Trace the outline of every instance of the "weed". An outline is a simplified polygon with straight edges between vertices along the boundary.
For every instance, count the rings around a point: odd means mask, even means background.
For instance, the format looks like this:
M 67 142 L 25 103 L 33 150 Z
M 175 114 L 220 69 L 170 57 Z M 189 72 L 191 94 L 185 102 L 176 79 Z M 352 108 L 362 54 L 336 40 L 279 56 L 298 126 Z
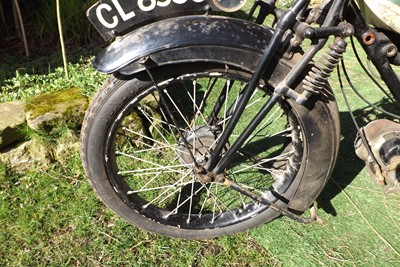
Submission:
M 56 68 L 55 70 L 44 75 L 38 74 L 27 74 L 29 73 L 22 74 L 18 69 L 15 74 L 15 77 L 5 80 L 0 90 L 1 93 L 0 98 L 0 102 L 12 101 L 18 99 L 26 101 L 31 97 L 40 94 L 57 91 L 74 87 L 80 88 L 82 94 L 87 95 L 92 95 L 104 80 L 104 76 L 92 68 L 89 63 L 89 59 L 81 59 L 79 63 L 70 63 L 69 66 L 70 74 L 69 78 L 66 78 L 62 68 Z

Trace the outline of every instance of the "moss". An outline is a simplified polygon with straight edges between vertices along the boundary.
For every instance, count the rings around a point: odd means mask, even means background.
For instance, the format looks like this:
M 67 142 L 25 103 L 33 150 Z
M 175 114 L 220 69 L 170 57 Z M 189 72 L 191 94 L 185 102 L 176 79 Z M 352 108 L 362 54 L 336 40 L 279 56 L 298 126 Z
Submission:
M 64 113 L 65 121 L 69 126 L 74 127 L 80 126 L 82 123 L 83 118 L 88 107 L 88 102 L 86 99 L 85 102 L 81 102 L 80 101 L 79 106 L 72 106 L 68 107 Z
M 55 106 L 60 103 L 73 101 L 74 100 L 82 99 L 82 96 L 78 88 L 72 88 L 68 89 L 55 92 L 43 94 L 33 98 L 26 104 L 26 110 L 30 112 L 30 117 L 35 118 L 39 116 L 55 110 Z
M 42 131 L 48 133 L 52 132 L 61 126 L 65 125 L 69 128 L 77 128 L 81 126 L 84 115 L 88 106 L 87 98 L 81 94 L 79 89 L 75 88 L 71 88 L 66 90 L 45 94 L 36 97 L 26 104 L 26 113 L 28 126 L 36 131 Z

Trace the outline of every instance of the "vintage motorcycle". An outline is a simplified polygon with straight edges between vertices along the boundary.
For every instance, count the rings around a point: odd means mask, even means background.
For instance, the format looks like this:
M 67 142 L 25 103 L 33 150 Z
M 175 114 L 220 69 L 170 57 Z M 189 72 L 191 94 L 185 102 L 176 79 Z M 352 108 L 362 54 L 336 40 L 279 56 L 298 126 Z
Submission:
M 333 170 L 338 153 L 340 130 L 339 112 L 328 79 L 341 61 L 348 42 L 357 39 L 389 90 L 387 96 L 395 105 L 400 102 L 400 82 L 391 65 L 400 65 L 399 43 L 400 21 L 400 7 L 396 1 L 375 1 L 331 0 L 312 6 L 309 0 L 297 0 L 288 8 L 279 8 L 276 0 L 256 0 L 245 18 L 239 9 L 245 5 L 245 0 L 101 0 L 88 10 L 88 17 L 104 39 L 113 41 L 93 60 L 93 66 L 102 73 L 112 74 L 95 95 L 84 120 L 81 151 L 84 168 L 92 186 L 105 204 L 128 222 L 145 230 L 173 237 L 190 238 L 209 238 L 240 232 L 283 216 L 305 223 L 312 222 L 315 217 L 305 218 L 302 214 L 309 209 L 324 187 Z M 388 192 L 399 191 L 400 125 L 394 121 L 400 116 L 386 112 L 388 118 L 376 120 L 359 129 L 355 144 L 356 152 L 366 163 L 375 180 Z M 226 15 L 237 10 L 237 18 Z

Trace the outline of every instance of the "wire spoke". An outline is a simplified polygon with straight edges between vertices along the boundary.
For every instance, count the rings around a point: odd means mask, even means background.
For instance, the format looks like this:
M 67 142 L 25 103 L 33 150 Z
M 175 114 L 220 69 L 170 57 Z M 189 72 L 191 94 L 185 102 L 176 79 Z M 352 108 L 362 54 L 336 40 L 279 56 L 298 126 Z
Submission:
M 192 127 L 190 128 L 195 129 L 196 129 L 196 122 L 199 116 L 200 116 L 204 124 L 204 125 L 209 126 L 201 110 L 201 104 L 199 108 L 199 106 L 197 106 L 196 97 L 196 88 L 197 82 L 195 81 L 193 81 L 193 98 L 192 96 L 189 92 L 189 90 L 185 90 L 187 91 L 187 94 L 191 100 L 193 104 L 193 110 L 194 118 L 193 118 L 191 123 Z M 204 100 L 203 98 L 202 102 L 202 104 Z M 186 88 L 186 85 L 183 86 Z
M 166 215 L 165 214 L 164 218 L 168 218 L 171 215 L 177 212 L 179 209 L 181 207 L 186 203 L 189 201 L 191 201 L 193 197 L 201 191 L 205 186 L 204 184 L 198 189 L 194 192 L 193 193 L 194 183 L 194 178 L 192 181 L 192 191 L 191 195 L 178 205 L 177 206 L 176 208 Z M 189 223 L 189 217 L 187 222 Z M 191 210 L 191 207 L 190 208 Z
M 152 116 L 151 115 L 147 113 L 147 116 L 146 116 L 149 121 L 154 121 L 154 122 L 163 124 L 167 126 L 168 126 L 169 130 L 170 130 L 171 136 L 176 136 L 172 133 L 174 132 L 173 129 L 180 130 L 178 131 L 185 132 L 190 132 L 186 129 L 182 128 L 177 129 L 175 125 L 168 123 L 166 119 L 165 114 L 161 108 L 160 111 L 163 116 L 164 120 L 162 120 L 159 118 Z M 143 112 L 143 109 L 140 110 Z
M 132 190 L 127 192 L 127 194 L 134 194 L 144 192 L 153 191 L 162 189 L 166 189 L 171 187 L 171 185 L 166 185 L 164 186 L 155 187 L 147 188 L 142 188 L 138 190 Z M 179 183 L 179 187 L 180 189 L 184 186 L 192 183 L 193 182 L 188 182 L 186 183 Z
M 112 124 L 109 137 L 110 145 L 105 159 L 115 184 L 115 190 L 125 195 L 124 200 L 132 210 L 163 227 L 186 228 L 213 230 L 237 223 L 241 223 L 264 210 L 265 206 L 248 196 L 215 181 L 203 182 L 203 174 L 195 173 L 193 168 L 205 166 L 216 146 L 226 132 L 226 128 L 232 121 L 232 117 L 248 85 L 247 76 L 232 69 L 211 69 L 199 70 L 193 73 L 183 72 L 167 80 L 158 75 L 153 85 L 143 83 L 129 103 L 117 115 L 117 122 Z M 297 153 L 304 143 L 296 135 L 298 125 L 296 119 L 283 104 L 276 109 L 272 109 L 254 129 L 246 140 L 240 140 L 243 144 L 232 158 L 223 173 L 239 185 L 259 196 L 270 197 L 266 194 L 271 187 L 280 189 L 279 184 L 281 178 L 290 181 L 291 176 L 297 172 L 298 162 L 302 155 Z M 243 114 L 238 120 L 220 155 L 216 155 L 218 161 L 231 149 L 239 137 L 250 124 L 254 116 L 265 104 L 269 97 L 268 91 L 261 84 L 252 92 Z
M 152 146 L 146 143 L 139 141 L 140 143 L 149 147 L 148 149 L 137 150 L 133 151 L 132 152 L 136 154 L 143 154 L 149 152 L 164 150 L 164 149 L 171 148 L 171 146 L 170 145 L 162 146 Z
M 179 114 L 184 122 L 185 122 L 186 126 L 190 129 L 190 125 L 186 118 L 173 99 L 170 95 L 167 90 L 164 90 L 164 92 L 170 100 L 173 105 L 174 106 L 176 110 Z
M 224 133 L 225 127 L 226 122 L 229 121 L 232 116 L 232 115 L 227 116 L 229 117 L 225 117 L 226 113 L 224 113 L 224 117 L 223 120 L 220 121 L 216 124 L 218 125 L 222 125 L 222 131 L 216 139 L 212 144 L 210 147 L 215 147 L 215 146 L 218 142 L 220 138 Z M 251 103 L 246 106 L 246 109 L 250 108 L 251 106 L 255 104 L 260 100 L 261 100 L 261 96 L 260 98 Z M 232 112 L 228 112 L 231 114 L 232 114 Z M 234 110 L 233 111 L 234 113 Z
M 119 155 L 126 156 L 126 157 L 134 159 L 142 162 L 147 163 L 151 165 L 159 167 L 161 169 L 165 169 L 173 171 L 177 171 L 172 168 L 173 167 L 167 166 L 165 166 L 148 160 L 131 155 L 127 154 L 122 152 L 116 151 L 116 154 Z M 186 164 L 185 165 L 181 165 L 178 167 L 187 166 Z M 119 171 L 118 174 L 120 174 Z
M 286 160 L 288 157 L 294 153 L 294 150 L 292 150 L 274 157 L 261 160 L 258 162 L 252 165 L 250 165 L 244 166 L 244 168 L 237 170 L 231 173 L 231 175 L 239 173 L 252 168 L 257 168 L 262 170 L 266 170 L 271 173 L 271 169 L 272 170 L 274 169 L 266 168 L 259 165 L 261 165 L 267 163 L 267 162 L 276 161 Z
M 216 194 L 212 193 L 211 188 L 211 186 L 210 186 L 210 190 L 209 188 L 205 188 L 207 189 L 207 195 L 208 195 L 215 199 L 213 200 L 219 202 L 220 205 L 224 206 L 226 210 L 230 212 L 232 215 L 236 216 L 236 215 L 228 206 L 224 204 L 224 202 L 220 200 L 220 199 Z M 211 185 L 217 185 L 219 184 L 217 183 L 212 183 Z M 222 209 L 221 210 L 222 212 Z
M 154 174 L 174 173 L 178 173 L 182 174 L 186 172 L 175 170 L 172 168 L 192 167 L 194 165 L 192 164 L 181 164 L 183 165 L 179 165 L 171 166 L 171 165 L 159 167 L 160 168 L 149 168 L 133 170 L 124 171 L 120 171 L 117 173 L 122 175 L 125 174 L 130 174 L 140 176 Z
M 161 145 L 162 147 L 171 149 L 176 153 L 182 153 L 182 151 L 177 149 L 177 148 L 171 145 L 167 144 L 164 143 L 157 140 L 153 138 L 151 138 L 145 135 L 134 131 L 125 127 L 123 127 L 123 130 L 127 131 L 133 134 L 135 134 L 145 139 L 150 141 Z M 147 144 L 139 140 L 136 141 L 140 142 L 145 144 Z M 152 147 L 149 145 L 148 145 L 148 146 Z
M 257 131 L 256 131 L 250 136 L 248 138 L 245 142 L 243 146 L 245 146 L 256 136 L 267 127 L 271 125 L 277 121 L 277 120 L 283 116 L 283 111 L 280 116 L 278 116 L 274 119 L 271 121 L 269 120 L 281 110 L 277 109 L 267 118 L 259 128 Z
M 169 191 L 173 188 L 176 188 L 178 184 L 182 184 L 182 181 L 191 174 L 191 170 L 184 175 L 177 181 L 169 186 L 169 187 L 156 197 L 148 203 L 143 206 L 144 209 L 159 199 Z M 179 186 L 175 191 L 167 195 L 164 199 L 159 202 L 160 204 L 163 202 L 175 193 L 180 190 L 181 186 Z M 194 180 L 193 178 L 189 183 Z
M 156 125 L 153 125 L 153 128 L 158 132 L 160 136 L 168 145 L 172 147 L 172 145 L 170 143 L 166 138 L 162 132 L 160 131 Z M 147 113 L 142 109 L 139 108 L 139 110 L 141 110 L 143 115 L 146 117 L 149 122 L 154 121 L 153 117 L 152 119 L 151 119 L 148 113 Z

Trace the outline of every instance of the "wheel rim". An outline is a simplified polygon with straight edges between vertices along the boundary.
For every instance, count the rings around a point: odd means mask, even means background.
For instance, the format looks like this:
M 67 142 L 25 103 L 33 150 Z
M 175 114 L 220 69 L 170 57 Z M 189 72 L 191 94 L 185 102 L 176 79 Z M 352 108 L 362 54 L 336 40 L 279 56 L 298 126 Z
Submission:
M 240 97 L 240 93 L 246 84 L 246 79 L 241 75 L 223 72 L 186 74 L 157 84 L 165 96 L 161 98 L 155 86 L 151 85 L 140 93 L 127 105 L 121 110 L 116 121 L 112 124 L 106 144 L 105 163 L 109 179 L 117 193 L 132 210 L 158 223 L 185 229 L 208 229 L 219 228 L 245 221 L 266 210 L 266 206 L 256 202 L 214 181 L 206 181 L 199 179 L 194 173 L 195 167 L 204 165 L 208 158 L 210 151 L 215 145 Z M 286 190 L 294 179 L 300 167 L 303 151 L 303 146 L 299 124 L 287 103 L 283 102 L 276 106 L 263 121 L 232 160 L 225 171 L 227 177 L 270 201 L 276 201 Z M 245 125 L 268 98 L 268 90 L 260 85 L 252 97 L 243 115 L 222 154 L 228 150 L 230 145 L 243 129 L 241 125 Z M 167 104 L 174 119 L 168 114 Z M 165 104 L 160 99 L 165 99 Z

